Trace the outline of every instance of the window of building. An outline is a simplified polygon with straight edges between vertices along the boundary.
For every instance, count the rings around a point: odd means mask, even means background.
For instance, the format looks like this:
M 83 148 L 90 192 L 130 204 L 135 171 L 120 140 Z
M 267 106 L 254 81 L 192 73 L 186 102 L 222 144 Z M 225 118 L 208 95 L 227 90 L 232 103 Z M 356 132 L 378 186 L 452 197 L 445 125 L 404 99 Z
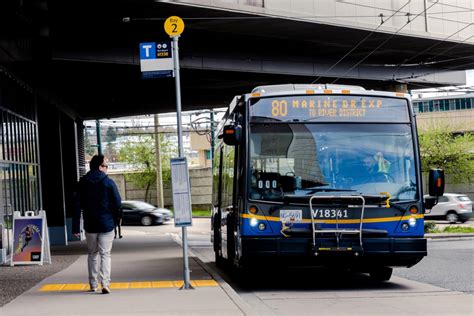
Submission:
M 449 110 L 453 110 L 457 109 L 455 107 L 455 101 L 454 99 L 450 99 L 449 102 Z
M 445 99 L 446 100 L 440 100 L 442 101 L 441 110 L 442 111 L 448 111 L 449 109 L 449 100 Z
M 423 103 L 423 110 L 420 112 L 429 112 L 429 102 L 425 101 Z
M 455 102 L 456 106 L 456 110 L 460 110 L 461 108 L 461 104 L 460 99 L 456 99 Z

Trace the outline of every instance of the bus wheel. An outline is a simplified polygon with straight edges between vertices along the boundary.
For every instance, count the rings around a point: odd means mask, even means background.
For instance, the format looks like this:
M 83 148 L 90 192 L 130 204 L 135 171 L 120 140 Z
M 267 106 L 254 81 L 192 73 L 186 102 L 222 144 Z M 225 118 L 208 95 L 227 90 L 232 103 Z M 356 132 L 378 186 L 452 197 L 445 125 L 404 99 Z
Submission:
M 215 262 L 217 267 L 222 268 L 225 266 L 225 260 L 222 256 L 218 250 L 216 251 L 215 252 Z
M 219 230 L 219 226 L 217 220 L 217 218 L 214 222 L 213 233 L 214 234 L 213 239 L 214 246 L 215 260 L 216 266 L 221 267 L 223 267 L 225 263 L 225 259 L 222 257 L 221 250 L 221 238 Z
M 371 279 L 381 282 L 385 281 L 389 281 L 391 277 L 393 270 L 392 268 L 386 267 L 377 267 L 379 268 L 375 268 L 369 272 Z

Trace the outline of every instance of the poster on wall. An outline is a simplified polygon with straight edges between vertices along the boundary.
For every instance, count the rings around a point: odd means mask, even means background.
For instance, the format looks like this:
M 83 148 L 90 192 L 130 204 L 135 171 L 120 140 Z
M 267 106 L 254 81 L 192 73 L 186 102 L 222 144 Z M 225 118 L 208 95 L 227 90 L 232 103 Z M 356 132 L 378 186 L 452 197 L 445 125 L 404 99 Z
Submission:
M 45 254 L 45 247 L 46 245 L 49 251 L 49 240 L 46 225 L 46 219 L 44 213 L 37 216 L 32 213 L 27 212 L 26 216 L 21 216 L 19 212 L 15 212 L 13 220 L 13 240 L 11 260 L 10 263 L 12 266 L 16 264 L 35 264 L 42 265 Z M 48 257 L 49 253 L 47 251 L 46 256 Z M 50 255 L 48 259 L 50 260 Z

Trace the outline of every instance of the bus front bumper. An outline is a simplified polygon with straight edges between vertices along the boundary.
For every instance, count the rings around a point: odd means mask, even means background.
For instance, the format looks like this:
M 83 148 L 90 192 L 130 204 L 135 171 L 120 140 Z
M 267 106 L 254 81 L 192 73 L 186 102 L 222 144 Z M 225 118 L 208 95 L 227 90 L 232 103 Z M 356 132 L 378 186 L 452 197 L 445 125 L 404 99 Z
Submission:
M 403 266 L 408 267 L 412 266 L 419 262 L 423 257 L 427 255 L 427 242 L 425 238 L 398 238 L 394 237 L 376 238 L 362 238 L 362 248 L 358 239 L 342 239 L 337 245 L 334 238 L 316 238 L 316 245 L 312 246 L 312 239 L 304 238 L 257 238 L 247 237 L 241 239 L 242 251 L 242 258 L 255 259 L 273 258 L 277 257 L 283 261 L 285 260 L 297 262 L 309 262 L 316 265 L 323 265 L 335 263 L 345 262 L 351 265 Z

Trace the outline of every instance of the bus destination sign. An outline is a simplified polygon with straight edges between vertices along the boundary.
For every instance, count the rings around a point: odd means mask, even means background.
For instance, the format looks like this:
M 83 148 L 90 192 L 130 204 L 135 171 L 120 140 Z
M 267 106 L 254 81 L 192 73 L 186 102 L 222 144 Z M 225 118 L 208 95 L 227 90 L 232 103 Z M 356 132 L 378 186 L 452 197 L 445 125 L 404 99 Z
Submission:
M 369 97 L 359 96 L 350 96 L 338 95 L 332 96 L 322 95 L 320 96 L 288 96 L 258 99 L 251 107 L 250 113 L 253 119 L 263 118 L 272 119 L 279 121 L 354 121 L 385 121 L 390 120 L 396 122 L 409 122 L 407 100 L 399 98 Z

